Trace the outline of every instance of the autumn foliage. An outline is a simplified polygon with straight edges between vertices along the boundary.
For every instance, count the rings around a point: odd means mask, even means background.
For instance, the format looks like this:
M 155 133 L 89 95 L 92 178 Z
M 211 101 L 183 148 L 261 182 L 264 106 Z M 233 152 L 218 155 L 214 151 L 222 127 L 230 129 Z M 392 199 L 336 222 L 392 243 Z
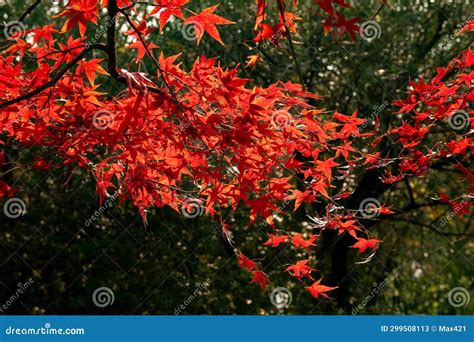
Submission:
M 474 177 L 469 166 L 473 145 L 472 133 L 474 112 L 469 106 L 474 98 L 472 87 L 474 55 L 470 49 L 461 52 L 449 65 L 439 67 L 435 78 L 411 83 L 407 96 L 395 102 L 399 112 L 385 114 L 401 116 L 402 124 L 383 131 L 376 122 L 367 129 L 365 113 L 342 113 L 317 106 L 320 94 L 313 94 L 302 85 L 283 80 L 267 87 L 261 87 L 252 80 L 239 77 L 239 68 L 226 68 L 217 57 L 200 56 L 188 70 L 180 62 L 180 55 L 166 56 L 148 35 L 155 30 L 162 31 L 172 17 L 194 27 L 197 45 L 204 39 L 213 39 L 224 45 L 226 38 L 219 33 L 220 26 L 236 24 L 238 18 L 220 17 L 218 4 L 195 13 L 190 0 L 153 0 L 153 10 L 146 14 L 135 9 L 141 5 L 128 0 L 71 0 L 48 25 L 29 29 L 8 37 L 8 46 L 0 56 L 0 130 L 5 133 L 0 146 L 16 144 L 25 148 L 41 146 L 64 160 L 58 165 L 52 160 L 32 160 L 30 167 L 45 170 L 56 168 L 89 170 L 97 179 L 97 193 L 101 202 L 113 193 L 119 193 L 122 201 L 131 200 L 147 225 L 147 208 L 168 206 L 180 213 L 191 202 L 200 206 L 222 226 L 222 236 L 235 251 L 238 266 L 249 273 L 249 280 L 264 289 L 270 280 L 256 256 L 247 255 L 232 240 L 232 225 L 226 221 L 227 213 L 239 207 L 249 208 L 248 225 L 263 221 L 270 229 L 262 244 L 268 248 L 292 246 L 297 250 L 317 250 L 320 234 L 327 229 L 351 236 L 353 247 L 368 262 L 382 243 L 383 236 L 375 237 L 363 226 L 365 222 L 385 216 L 392 217 L 406 208 L 392 208 L 389 203 L 371 208 L 369 215 L 362 209 L 344 208 L 354 191 L 351 186 L 335 187 L 334 182 L 345 178 L 356 178 L 370 170 L 378 170 L 383 183 L 388 186 L 412 177 L 423 177 L 435 166 L 453 163 L 459 172 L 458 183 L 464 194 L 454 198 L 442 192 L 434 202 L 447 204 L 460 216 L 470 214 Z M 291 45 L 291 34 L 298 31 L 297 1 L 257 1 L 254 43 L 287 41 Z M 324 1 L 316 0 L 326 33 L 338 39 L 357 39 L 359 18 L 347 18 L 343 14 L 348 5 L 344 0 Z M 321 285 L 322 274 L 309 261 L 296 259 L 282 270 L 303 283 L 311 296 L 329 298 L 327 293 L 338 286 Z M 280 205 L 289 201 L 295 211 L 302 207 L 316 204 L 320 210 L 311 217 L 312 227 L 288 227 L 274 220 L 276 214 L 285 215 Z M 114 34 L 124 34 L 117 30 L 118 23 L 125 25 L 133 41 L 125 48 L 137 51 L 131 65 L 117 65 Z M 100 76 L 122 85 L 126 89 L 113 97 L 101 91 Z M 88 36 L 89 28 L 99 23 L 99 14 L 108 18 L 104 38 L 94 39 Z M 11 197 L 18 191 L 13 184 L 0 181 L 0 196 Z M 426 144 L 426 137 L 442 129 L 448 129 L 447 139 Z M 138 61 L 152 59 L 156 71 L 148 74 L 140 72 Z M 384 139 L 392 139 L 398 151 L 389 155 L 379 148 Z M 248 67 L 259 63 L 260 55 L 249 55 Z M 277 16 L 267 15 L 269 6 L 276 9 Z M 91 58 L 92 50 L 102 54 L 102 58 Z M 150 24 L 153 18 L 158 19 L 158 28 Z M 472 30 L 472 21 L 464 31 Z

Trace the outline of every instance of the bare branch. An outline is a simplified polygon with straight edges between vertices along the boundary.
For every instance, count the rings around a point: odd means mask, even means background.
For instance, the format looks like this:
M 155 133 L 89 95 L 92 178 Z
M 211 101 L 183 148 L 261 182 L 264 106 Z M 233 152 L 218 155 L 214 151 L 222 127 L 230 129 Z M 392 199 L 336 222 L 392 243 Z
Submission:
M 117 4 L 116 0 L 109 0 L 107 8 L 108 10 L 107 36 L 107 43 L 106 48 L 107 46 L 108 62 L 108 71 L 111 76 L 115 78 L 118 78 L 116 54 L 116 21 L 118 10 Z
M 400 218 L 393 217 L 389 218 L 386 218 L 390 220 L 403 221 L 429 229 L 439 235 L 444 236 L 452 236 L 470 238 L 474 237 L 474 234 L 469 233 L 465 233 L 445 232 L 441 231 L 436 227 L 434 225 L 428 224 L 423 223 L 415 220 L 414 219 L 405 217 L 406 218 Z
M 284 6 L 282 1 L 277 1 L 278 5 L 285 29 L 285 33 L 287 34 L 291 53 L 292 57 L 294 61 L 296 70 L 301 84 L 304 90 L 306 88 L 304 80 L 299 63 L 297 58 L 292 39 L 292 35 L 286 21 L 285 15 L 285 11 Z
M 19 22 L 23 22 L 26 17 L 40 4 L 42 0 L 36 0 L 35 2 L 28 7 L 25 11 L 18 19 Z M 3 24 L 0 24 L 0 29 L 4 29 L 7 25 Z
M 18 21 L 22 22 L 41 2 L 43 0 L 37 0 L 32 4 L 31 4 L 23 14 L 19 17 Z
M 381 11 L 383 9 L 387 2 L 387 0 L 382 0 L 381 3 L 381 4 L 376 12 L 369 20 L 373 20 Z

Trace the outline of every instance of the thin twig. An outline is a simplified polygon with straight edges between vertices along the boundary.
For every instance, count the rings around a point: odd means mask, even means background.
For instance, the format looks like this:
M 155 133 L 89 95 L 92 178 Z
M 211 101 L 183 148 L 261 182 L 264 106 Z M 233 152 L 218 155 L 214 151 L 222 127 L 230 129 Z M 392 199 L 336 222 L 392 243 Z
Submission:
M 387 0 L 382 0 L 381 4 L 376 12 L 369 20 L 373 20 L 381 11 L 386 4 L 387 2 Z
M 41 2 L 43 0 L 36 0 L 33 4 L 29 6 L 25 12 L 19 17 L 18 21 L 22 22 Z
M 119 12 L 123 14 L 127 22 L 132 28 L 137 35 L 139 39 L 146 51 L 146 52 L 153 61 L 155 64 L 162 78 L 165 85 L 169 90 L 172 97 L 175 101 L 177 104 L 181 106 L 181 104 L 178 100 L 173 90 L 167 81 L 165 77 L 164 72 L 161 66 L 152 53 L 146 43 L 141 33 L 135 25 L 134 25 L 129 16 L 128 13 L 121 9 L 118 9 Z
M 294 60 L 296 70 L 301 84 L 304 90 L 306 89 L 305 83 L 304 80 L 299 64 L 295 51 L 294 46 L 292 40 L 292 36 L 289 28 L 287 24 L 285 16 L 285 12 L 282 1 L 277 1 L 282 18 L 286 33 L 288 37 L 288 40 L 290 48 L 291 54 Z
M 23 22 L 26 17 L 40 4 L 42 0 L 37 0 L 27 8 L 23 14 L 19 17 L 17 21 L 19 22 Z M 4 29 L 7 25 L 3 24 L 0 24 L 0 29 Z

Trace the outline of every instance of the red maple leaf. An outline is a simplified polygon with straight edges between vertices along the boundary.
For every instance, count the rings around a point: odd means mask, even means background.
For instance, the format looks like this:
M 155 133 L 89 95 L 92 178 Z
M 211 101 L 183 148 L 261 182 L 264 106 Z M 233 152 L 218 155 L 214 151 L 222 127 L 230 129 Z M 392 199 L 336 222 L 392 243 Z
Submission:
M 381 240 L 374 239 L 370 239 L 358 238 L 358 241 L 352 246 L 350 247 L 359 249 L 358 253 L 363 253 L 367 248 L 374 249 L 377 247 L 378 243 L 382 242 L 381 241 Z
M 195 34 L 196 36 L 198 46 L 205 31 L 213 38 L 223 45 L 224 44 L 220 37 L 219 31 L 217 30 L 216 25 L 224 25 L 235 24 L 235 22 L 226 19 L 217 15 L 213 14 L 219 5 L 214 5 L 216 6 L 209 7 L 203 10 L 200 14 L 193 16 L 188 17 L 184 22 L 184 24 L 190 24 L 194 25 Z
M 308 265 L 309 260 L 302 260 L 300 261 L 299 261 L 294 265 L 289 266 L 285 271 L 289 272 L 291 275 L 299 279 L 304 278 L 302 277 L 307 277 L 312 280 L 314 280 L 311 275 L 311 272 L 316 270 Z
M 78 70 L 80 70 L 80 72 L 84 72 L 91 85 L 94 85 L 94 82 L 96 73 L 99 73 L 104 75 L 108 75 L 108 73 L 104 70 L 100 64 L 102 61 L 102 59 L 92 59 L 88 61 L 82 61 L 78 62 Z
M 293 193 L 293 196 L 290 197 L 290 199 L 295 199 L 295 206 L 294 211 L 296 211 L 301 204 L 303 202 L 307 203 L 311 203 L 314 202 L 316 197 L 312 194 L 311 190 L 306 190 L 302 193 L 301 191 L 296 189 Z
M 98 2 L 95 0 L 70 0 L 67 6 L 67 9 L 53 17 L 60 17 L 64 16 L 68 17 L 64 24 L 62 28 L 62 32 L 69 31 L 78 25 L 81 36 L 84 36 L 88 23 L 91 22 L 97 24 L 98 8 L 97 9 Z
M 352 236 L 357 239 L 356 232 L 362 230 L 354 224 L 357 222 L 354 220 L 348 220 L 344 222 L 343 222 L 339 220 L 336 220 L 334 221 L 329 222 L 328 227 L 330 228 L 334 228 L 338 229 L 338 233 L 339 235 L 345 232 L 349 233 Z
M 173 15 L 182 19 L 184 18 L 181 8 L 183 6 L 189 2 L 189 0 L 155 0 L 156 6 L 154 10 L 149 14 L 152 15 L 159 13 L 160 31 L 162 31 L 169 18 Z
M 304 240 L 306 239 L 302 238 L 302 234 L 296 234 L 295 236 L 291 237 L 291 240 L 294 246 L 298 248 L 300 247 L 305 249 L 309 248 L 315 244 L 313 243 L 317 240 L 318 236 L 316 235 L 310 234 L 308 240 Z
M 256 268 L 257 267 L 256 263 L 255 263 L 244 255 L 245 254 L 240 253 L 237 257 L 238 265 L 239 267 L 249 269 L 247 270 L 252 270 Z
M 258 283 L 262 289 L 265 289 L 266 284 L 269 282 L 268 276 L 262 271 L 252 271 L 253 277 L 251 281 L 251 283 Z
M 337 288 L 339 287 L 331 287 L 323 285 L 320 284 L 322 278 L 314 283 L 310 286 L 305 287 L 311 294 L 313 297 L 318 298 L 319 296 L 320 295 L 325 298 L 329 299 L 330 297 L 324 292 L 328 292 Z
M 137 41 L 127 46 L 127 48 L 132 49 L 137 49 L 138 53 L 137 54 L 136 62 L 138 63 L 144 57 L 147 52 L 147 50 L 143 44 L 140 40 L 137 40 Z M 150 42 L 151 43 L 147 43 L 148 50 L 151 51 L 154 49 L 158 48 L 158 46 Z
M 287 235 L 283 235 L 277 236 L 279 235 L 268 234 L 268 238 L 270 238 L 263 244 L 266 245 L 270 245 L 273 247 L 277 247 L 282 243 L 287 242 L 285 241 L 289 238 L 288 237 Z

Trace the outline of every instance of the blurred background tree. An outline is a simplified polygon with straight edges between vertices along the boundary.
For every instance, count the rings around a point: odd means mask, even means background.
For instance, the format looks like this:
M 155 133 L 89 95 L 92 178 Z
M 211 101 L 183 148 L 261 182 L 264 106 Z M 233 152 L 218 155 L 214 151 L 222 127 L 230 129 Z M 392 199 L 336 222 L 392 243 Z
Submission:
M 47 152 L 36 148 L 25 150 L 10 145 L 6 151 L 11 163 L 3 171 L 3 179 L 14 183 L 27 207 L 27 214 L 18 219 L 1 218 L 0 243 L 0 302 L 5 303 L 32 276 L 34 283 L 4 312 L 14 314 L 172 314 L 178 310 L 184 314 L 474 314 L 474 300 L 459 308 L 448 303 L 448 293 L 455 287 L 472 290 L 473 258 L 473 242 L 464 235 L 472 230 L 472 217 L 460 223 L 448 221 L 441 231 L 425 226 L 429 223 L 438 228 L 445 212 L 439 208 L 418 211 L 400 221 L 378 222 L 369 229 L 384 242 L 375 257 L 368 264 L 356 264 L 360 259 L 355 252 L 341 252 L 333 236 L 325 236 L 317 260 L 311 257 L 325 277 L 332 278 L 339 267 L 343 267 L 350 292 L 344 294 L 344 301 L 315 300 L 283 272 L 270 273 L 273 287 L 287 287 L 292 294 L 292 303 L 284 309 L 277 309 L 270 301 L 271 288 L 265 292 L 249 282 L 248 275 L 237 267 L 234 256 L 222 242 L 220 226 L 206 216 L 187 219 L 168 208 L 150 210 L 148 228 L 144 228 L 137 210 L 128 203 L 114 203 L 100 215 L 94 214 L 99 208 L 94 179 L 82 169 L 38 171 L 41 166 L 21 167 L 22 163 Z M 293 38 L 296 55 L 306 87 L 320 96 L 317 106 L 349 114 L 356 110 L 369 120 L 370 130 L 377 115 L 385 128 L 394 120 L 400 120 L 391 104 L 394 99 L 403 98 L 410 80 L 433 76 L 437 67 L 445 65 L 471 42 L 454 35 L 463 25 L 474 8 L 468 1 L 388 1 L 374 18 L 380 30 L 374 39 L 351 41 L 348 36 L 340 38 L 324 34 L 321 14 L 311 0 L 300 1 L 298 32 Z M 188 69 L 202 53 L 209 57 L 219 57 L 223 66 L 244 66 L 249 55 L 259 54 L 261 59 L 255 68 L 239 69 L 240 76 L 255 79 L 255 84 L 268 85 L 279 80 L 300 81 L 288 43 L 281 39 L 279 48 L 270 43 L 258 45 L 252 41 L 256 9 L 254 1 L 223 1 L 218 10 L 219 14 L 238 23 L 221 29 L 225 47 L 205 37 L 198 47 L 193 39 L 184 39 L 182 22 L 171 20 L 161 34 L 158 29 L 150 35 L 167 57 L 182 52 L 180 59 Z M 241 208 L 228 218 L 234 238 L 250 255 L 261 256 L 263 265 L 270 270 L 294 263 L 286 253 L 291 249 L 268 250 L 262 246 L 268 230 L 261 222 L 249 226 L 247 209 Z M 401 207 L 413 197 L 419 199 L 435 197 L 439 190 L 456 192 L 456 183 L 437 170 L 430 174 L 429 183 L 412 180 L 383 193 L 381 203 L 388 199 Z M 42 4 L 23 21 L 27 28 L 47 24 L 58 11 L 62 1 Z M 153 63 L 145 58 L 140 65 L 129 65 L 130 56 L 137 51 L 125 48 L 127 36 L 123 35 L 118 43 L 118 65 L 143 72 L 154 70 Z M 344 11 L 350 17 L 361 17 L 361 22 L 368 20 L 380 9 L 380 1 L 351 1 L 353 8 Z M 29 4 L 19 0 L 0 1 L 0 12 L 5 23 L 16 20 Z M 293 204 L 283 208 L 288 214 L 280 224 L 294 226 L 307 224 L 306 212 L 312 207 L 301 208 L 293 214 Z M 115 299 L 112 305 L 102 308 L 93 305 L 92 294 L 99 286 L 113 289 Z M 125 88 L 104 77 L 100 90 L 113 96 Z M 216 3 L 212 1 L 191 1 L 196 12 Z M 301 258 L 310 257 L 301 252 Z

